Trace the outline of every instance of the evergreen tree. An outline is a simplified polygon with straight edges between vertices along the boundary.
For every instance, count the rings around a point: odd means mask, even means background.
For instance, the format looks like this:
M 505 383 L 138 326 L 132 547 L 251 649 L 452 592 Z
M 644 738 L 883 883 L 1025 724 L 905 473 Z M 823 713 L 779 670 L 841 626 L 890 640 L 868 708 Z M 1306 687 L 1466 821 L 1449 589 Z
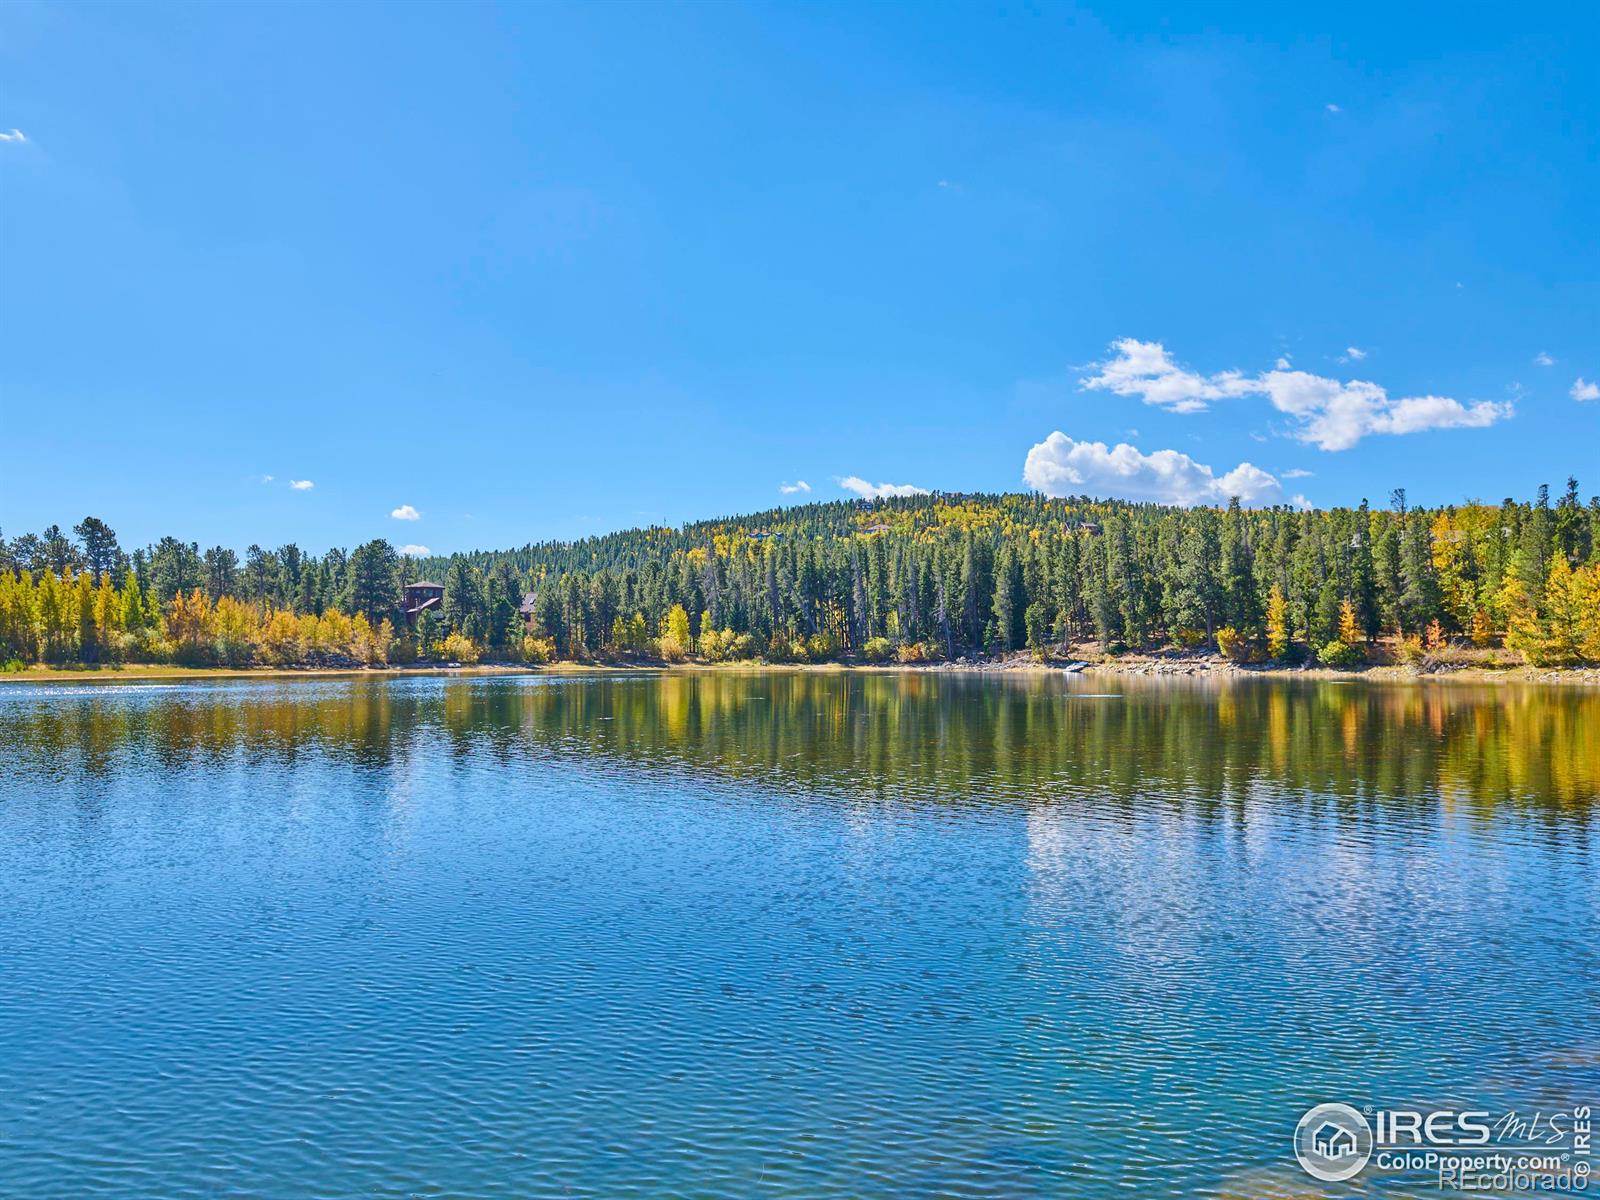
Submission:
M 104 521 L 88 515 L 73 528 L 82 545 L 82 559 L 96 586 L 117 569 L 122 554 L 115 533 Z
M 375 539 L 358 547 L 350 556 L 346 597 L 343 606 L 346 612 L 364 614 L 370 624 L 376 625 L 383 620 L 393 619 L 397 608 L 398 590 L 397 582 L 399 565 L 398 556 L 390 543 L 383 539 Z

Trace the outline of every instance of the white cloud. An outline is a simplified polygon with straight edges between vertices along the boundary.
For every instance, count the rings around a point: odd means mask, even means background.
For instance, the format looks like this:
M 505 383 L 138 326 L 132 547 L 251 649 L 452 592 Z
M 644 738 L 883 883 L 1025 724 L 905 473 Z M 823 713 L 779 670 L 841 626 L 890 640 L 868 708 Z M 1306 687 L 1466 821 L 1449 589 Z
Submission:
M 421 516 L 420 512 L 410 504 L 403 504 L 390 512 L 391 518 L 399 520 L 412 521 L 419 520 Z
M 426 557 L 431 556 L 431 551 L 427 546 L 415 544 L 407 544 L 399 547 L 399 552 L 402 556 L 411 557 Z
M 886 497 L 903 497 L 930 494 L 928 489 L 909 484 L 871 483 L 864 479 L 854 476 L 846 476 L 836 480 L 842 488 L 855 493 L 862 498 L 875 499 Z
M 295 490 L 310 490 L 315 486 L 312 480 L 291 480 L 289 486 Z
M 1367 351 L 1354 346 L 1350 346 L 1346 348 L 1345 354 L 1340 361 L 1363 361 L 1367 356 Z
M 1374 434 L 1400 435 L 1444 428 L 1483 428 L 1512 415 L 1512 404 L 1483 401 L 1466 406 L 1449 397 L 1427 396 L 1391 399 L 1384 388 L 1376 384 L 1358 380 L 1345 383 L 1299 371 L 1273 371 L 1261 377 L 1261 385 L 1274 407 L 1302 422 L 1296 438 L 1330 451 L 1345 450 L 1357 444 L 1363 437 Z
M 780 484 L 780 493 L 786 495 L 791 495 L 799 493 L 810 493 L 812 490 L 811 486 L 804 480 L 799 480 L 793 483 L 784 482 Z
M 1307 511 L 1312 510 L 1315 506 L 1307 497 L 1299 493 L 1297 493 L 1291 497 L 1290 503 L 1302 510 Z
M 1279 356 L 1275 363 L 1276 369 L 1283 370 L 1290 369 L 1292 364 L 1287 356 Z
M 1541 351 L 1533 358 L 1533 364 L 1545 367 L 1554 366 L 1555 360 L 1547 352 Z
M 270 474 L 262 475 L 260 482 L 263 484 L 271 484 L 274 480 L 274 476 Z
M 0 142 L 7 143 L 26 143 L 29 139 L 20 131 L 14 127 L 8 132 L 0 131 Z
M 1573 399 L 1579 401 L 1587 401 L 1600 400 L 1600 383 L 1586 381 L 1581 375 L 1571 387 L 1570 394 Z
M 1272 503 L 1282 500 L 1282 488 L 1276 478 L 1246 461 L 1218 478 L 1210 466 L 1198 463 L 1185 454 L 1167 448 L 1147 454 L 1124 442 L 1110 449 L 1103 442 L 1079 442 L 1057 431 L 1029 450 L 1022 473 L 1026 485 L 1055 498 L 1082 494 L 1187 505 L 1224 504 L 1235 494 L 1245 503 Z
M 1179 413 L 1203 412 L 1213 400 L 1235 397 L 1265 397 L 1277 410 L 1294 418 L 1300 425 L 1293 436 L 1326 450 L 1344 450 L 1371 434 L 1406 434 L 1441 428 L 1484 428 L 1512 415 L 1511 403 L 1482 401 L 1466 405 L 1448 397 L 1427 396 L 1393 399 L 1379 384 L 1358 380 L 1347 382 L 1281 367 L 1253 377 L 1234 370 L 1208 376 L 1178 366 L 1161 344 L 1130 339 L 1113 342 L 1114 357 L 1091 367 L 1099 373 L 1080 379 L 1083 389 L 1107 390 Z
M 1328 103 L 1324 106 L 1327 112 L 1335 114 L 1342 112 L 1341 106 L 1335 103 Z
M 1142 342 L 1130 337 L 1112 343 L 1115 357 L 1094 365 L 1100 373 L 1079 381 L 1084 389 L 1107 390 L 1119 395 L 1139 398 L 1145 404 L 1183 413 L 1204 411 L 1210 401 L 1249 394 L 1253 386 L 1238 371 L 1229 371 L 1206 377 L 1179 367 L 1160 342 Z
M 1282 472 L 1282 478 L 1287 479 L 1294 479 L 1312 477 L 1315 473 L 1307 469 L 1293 468 Z

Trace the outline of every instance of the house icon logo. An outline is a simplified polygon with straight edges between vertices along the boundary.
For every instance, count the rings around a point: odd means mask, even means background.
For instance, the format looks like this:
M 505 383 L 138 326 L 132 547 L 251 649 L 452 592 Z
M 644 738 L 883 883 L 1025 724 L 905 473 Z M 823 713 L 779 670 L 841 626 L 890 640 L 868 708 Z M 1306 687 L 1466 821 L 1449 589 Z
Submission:
M 1354 1132 L 1332 1121 L 1327 1121 L 1313 1133 L 1313 1147 L 1318 1153 L 1331 1160 L 1342 1160 L 1357 1153 L 1357 1140 Z
M 1373 1133 L 1365 1116 L 1353 1107 L 1339 1102 L 1316 1105 L 1300 1117 L 1293 1138 L 1296 1157 L 1302 1168 L 1312 1177 L 1325 1182 L 1339 1182 L 1353 1178 L 1366 1166 L 1373 1149 Z

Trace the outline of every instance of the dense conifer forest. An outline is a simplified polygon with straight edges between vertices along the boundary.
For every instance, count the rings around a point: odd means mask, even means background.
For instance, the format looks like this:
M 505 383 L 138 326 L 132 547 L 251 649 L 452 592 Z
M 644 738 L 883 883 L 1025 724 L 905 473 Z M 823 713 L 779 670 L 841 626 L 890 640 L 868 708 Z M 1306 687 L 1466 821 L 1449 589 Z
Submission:
M 0 541 L 0 661 L 19 663 L 173 662 L 226 665 L 446 661 L 938 661 L 1030 651 L 1043 658 L 1180 648 L 1220 652 L 1239 661 L 1341 665 L 1491 650 L 1546 666 L 1600 662 L 1600 496 L 1583 502 L 1572 479 L 1554 502 L 1545 487 L 1531 500 L 1413 508 L 1397 490 L 1381 508 L 1190 508 L 1032 495 L 933 495 L 801 505 L 739 517 L 440 558 L 404 559 L 384 539 L 312 556 L 296 546 L 205 549 L 172 536 L 130 553 L 99 518 Z M 443 583 L 443 603 L 407 618 L 402 588 L 419 579 Z

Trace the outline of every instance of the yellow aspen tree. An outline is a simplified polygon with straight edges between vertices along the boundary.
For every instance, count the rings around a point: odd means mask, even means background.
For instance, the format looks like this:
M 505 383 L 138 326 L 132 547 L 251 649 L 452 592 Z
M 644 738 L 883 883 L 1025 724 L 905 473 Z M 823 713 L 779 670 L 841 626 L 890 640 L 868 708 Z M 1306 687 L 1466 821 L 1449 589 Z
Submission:
M 1359 645 L 1364 641 L 1357 620 L 1355 608 L 1351 600 L 1345 598 L 1340 605 L 1337 634 L 1339 641 L 1351 646 Z
M 1538 630 L 1536 616 L 1529 601 L 1526 586 L 1516 573 L 1508 572 L 1502 585 L 1496 594 L 1496 602 L 1505 619 L 1506 624 L 1505 647 L 1526 654 L 1536 649 L 1538 644 Z
M 17 611 L 17 635 L 24 658 L 29 661 L 37 661 L 40 656 L 40 638 L 41 634 L 38 591 L 31 576 L 25 571 L 19 581 L 15 596 Z
M 667 629 L 668 635 L 676 640 L 686 647 L 690 641 L 689 615 L 681 604 L 675 604 L 669 612 L 667 618 Z
M 327 649 L 326 637 L 328 626 L 325 618 L 335 610 L 328 608 L 321 614 L 310 612 L 299 614 L 297 618 L 299 658 L 297 661 L 308 662 L 317 661 L 325 656 Z
M 1572 665 L 1580 660 L 1584 620 L 1581 585 L 1576 579 L 1564 554 L 1558 551 L 1551 557 L 1541 612 L 1538 621 L 1539 635 L 1536 661 L 1543 665 Z
M 1441 599 L 1459 628 L 1470 619 L 1473 598 L 1471 584 L 1465 577 L 1464 567 L 1465 533 L 1456 523 L 1449 512 L 1441 511 L 1432 523 L 1430 548 L 1432 560 L 1439 583 Z
M 120 597 L 121 609 L 119 624 L 124 630 L 135 632 L 146 625 L 146 610 L 142 593 L 137 577 L 130 569 L 125 576 Z
M 72 588 L 76 627 L 77 658 L 85 663 L 99 661 L 99 643 L 95 620 L 95 591 L 90 573 L 85 570 L 77 575 Z
M 1275 584 L 1271 589 L 1268 597 L 1266 613 L 1266 626 L 1269 657 L 1275 660 L 1283 660 L 1286 656 L 1290 646 L 1287 603 L 1280 588 Z
M 209 600 L 203 591 L 197 588 L 188 593 L 177 592 L 165 617 L 166 634 L 173 644 L 175 657 L 182 662 L 199 662 L 209 657 L 208 635 L 211 614 Z
M 0 661 L 9 660 L 16 650 L 16 641 L 14 619 L 14 594 L 16 582 L 10 571 L 0 569 Z
M 208 640 L 215 648 L 216 653 L 230 665 L 246 665 L 253 659 L 259 636 L 259 623 L 255 610 L 230 596 L 221 596 L 211 614 L 208 631 Z
M 444 658 L 449 661 L 469 665 L 479 662 L 480 652 L 476 644 L 460 632 L 452 632 L 444 640 L 441 650 Z
M 27 661 L 35 660 L 38 652 L 34 589 L 31 576 L 24 572 L 20 578 L 0 569 L 0 656 Z
M 60 579 L 51 571 L 47 569 L 40 573 L 35 588 L 37 620 L 41 657 L 47 661 L 63 661 L 70 653 L 71 638 L 68 632 L 67 609 L 67 593 Z
M 382 661 L 377 644 L 377 635 L 364 613 L 358 613 L 351 619 L 351 656 L 367 665 L 372 665 Z
M 1494 636 L 1493 627 L 1487 610 L 1481 605 L 1474 609 L 1470 631 L 1471 639 L 1474 645 L 1480 647 L 1486 647 L 1491 644 Z
M 302 650 L 300 636 L 300 623 L 291 612 L 279 610 L 269 613 L 260 635 L 260 642 L 268 661 L 278 665 L 287 665 L 302 661 Z
M 1584 660 L 1591 663 L 1600 663 L 1600 563 L 1575 572 L 1573 584 L 1576 596 L 1579 626 L 1579 653 Z
M 389 618 L 383 618 L 374 634 L 374 663 L 378 665 L 387 664 L 391 648 L 396 641 L 393 623 Z
M 661 655 L 669 661 L 681 661 L 686 655 L 691 644 L 688 615 L 682 604 L 674 604 L 663 620 L 659 648 Z
M 120 632 L 121 601 L 108 576 L 103 576 L 99 585 L 95 590 L 93 620 L 96 642 L 102 658 L 114 656 Z

